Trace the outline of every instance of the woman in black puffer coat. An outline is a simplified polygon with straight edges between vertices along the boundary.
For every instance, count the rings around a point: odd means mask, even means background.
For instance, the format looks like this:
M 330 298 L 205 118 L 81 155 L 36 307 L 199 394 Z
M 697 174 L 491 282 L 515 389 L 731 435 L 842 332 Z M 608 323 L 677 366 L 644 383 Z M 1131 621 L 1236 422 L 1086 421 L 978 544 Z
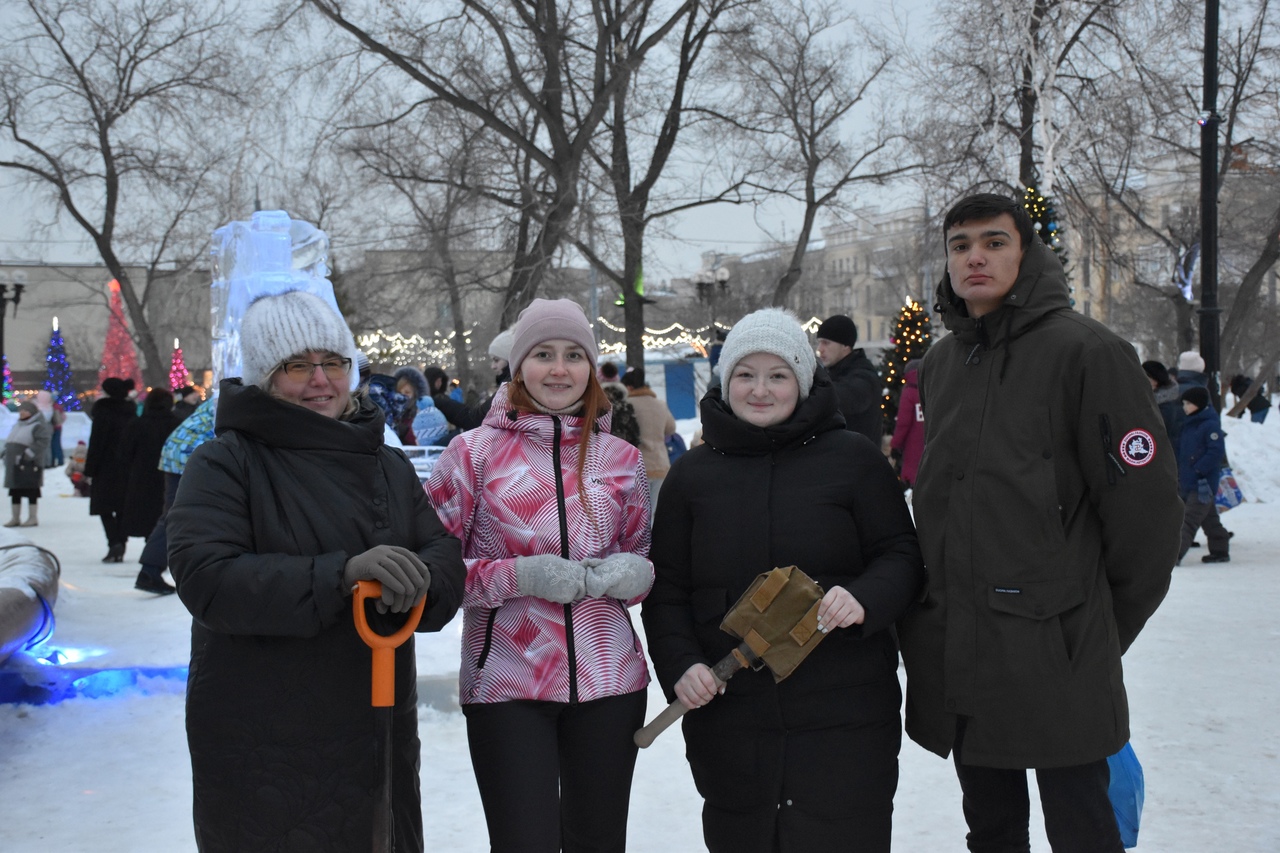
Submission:
M 701 404 L 704 443 L 682 455 L 667 474 L 658 503 L 651 552 L 657 578 L 642 613 L 655 670 L 666 694 L 692 708 L 682 724 L 696 787 L 704 798 L 704 841 L 714 853 L 796 853 L 819 850 L 888 852 L 901 732 L 896 640 L 891 627 L 918 592 L 925 576 L 913 525 L 892 469 L 880 450 L 862 435 L 845 430 L 830 379 L 816 364 L 805 333 L 790 313 L 770 308 L 745 317 L 730 333 L 720 357 L 724 389 L 711 389 Z M 726 613 L 760 572 L 796 564 L 827 591 L 818 615 L 828 635 L 789 678 L 776 684 L 768 670 L 738 672 L 719 696 L 707 670 L 738 643 L 718 627 Z
M 169 562 L 181 599 L 194 616 L 186 720 L 193 775 L 195 836 L 200 851 L 341 851 L 369 849 L 378 780 L 375 771 L 375 719 L 370 704 L 371 654 L 354 627 L 351 590 L 358 579 L 381 580 L 384 589 L 379 606 L 366 605 L 374 630 L 388 635 L 405 623 L 404 613 L 425 595 L 427 604 L 418 631 L 437 631 L 456 614 L 465 577 L 458 541 L 444 531 L 405 455 L 383 444 L 383 415 L 371 402 L 350 396 L 354 343 L 344 321 L 319 297 L 298 291 L 259 299 L 246 311 L 241 328 L 245 379 L 222 382 L 216 421 L 217 439 L 201 444 L 190 457 L 168 518 Z M 396 651 L 392 746 L 394 844 L 397 851 L 423 851 L 414 642 L 411 638 Z

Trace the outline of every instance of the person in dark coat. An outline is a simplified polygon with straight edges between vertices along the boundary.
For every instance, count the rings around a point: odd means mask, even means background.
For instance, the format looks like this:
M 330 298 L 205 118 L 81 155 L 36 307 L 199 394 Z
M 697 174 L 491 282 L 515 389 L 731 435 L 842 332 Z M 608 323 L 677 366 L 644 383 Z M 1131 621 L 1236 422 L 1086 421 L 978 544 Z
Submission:
M 1148 360 L 1141 364 L 1148 377 L 1155 400 L 1162 417 L 1171 447 L 1177 448 L 1182 425 L 1185 417 L 1180 398 L 1181 392 L 1177 383 L 1170 375 L 1166 367 L 1160 361 Z
M 904 371 L 904 387 L 901 393 L 891 444 L 891 456 L 900 464 L 899 477 L 907 488 L 913 487 L 917 478 L 919 462 L 923 453 L 925 429 L 919 399 L 918 383 L 920 360 L 912 359 L 906 365 Z
M 826 368 L 836 389 L 839 409 L 846 422 L 845 429 L 868 436 L 876 448 L 880 448 L 883 434 L 882 383 L 874 367 L 861 348 L 855 348 L 858 337 L 857 327 L 852 319 L 844 315 L 835 315 L 822 322 L 816 333 L 818 358 Z
M 147 393 L 142 414 L 127 425 L 121 443 L 121 456 L 127 472 L 126 499 L 123 514 L 124 533 L 128 536 L 140 536 L 149 539 L 154 535 L 157 522 L 164 509 L 165 499 L 165 474 L 159 467 L 161 451 L 167 438 L 180 421 L 173 414 L 173 394 L 163 388 L 155 388 Z M 135 589 L 163 595 L 176 591 L 153 566 L 144 565 L 135 582 Z
M 657 509 L 651 552 L 656 578 L 642 611 L 651 658 L 666 696 L 692 709 L 683 719 L 686 752 L 703 805 L 704 842 L 712 853 L 802 853 L 806 851 L 889 852 L 901 733 L 897 646 L 892 627 L 915 597 L 924 579 L 924 568 L 909 512 L 891 466 L 879 449 L 845 429 L 833 383 L 817 365 L 802 326 L 788 311 L 767 308 L 744 317 L 729 333 L 721 354 L 723 388 L 710 390 L 700 403 L 704 443 L 683 454 L 666 475 Z M 776 684 L 768 669 L 736 673 L 720 696 L 709 669 L 738 643 L 718 625 L 758 574 L 789 565 L 798 567 L 827 590 L 817 613 L 826 638 L 788 679 Z
M 496 390 L 511 379 L 510 359 L 513 336 L 512 328 L 500 332 L 490 343 L 491 368 L 495 380 L 494 389 L 474 404 L 469 406 L 453 399 L 447 392 L 447 378 L 442 371 L 437 375 L 429 376 L 429 381 L 433 382 L 433 399 L 436 406 L 459 432 L 474 429 L 482 424 L 490 409 Z
M 1211 405 L 1208 389 L 1193 385 L 1182 393 L 1181 399 L 1186 417 L 1181 432 L 1177 454 L 1179 490 L 1185 503 L 1185 510 L 1178 561 L 1184 558 L 1198 529 L 1204 528 L 1210 551 L 1200 559 L 1205 563 L 1224 563 L 1230 561 L 1229 550 L 1230 534 L 1221 523 L 1215 501 L 1225 455 L 1225 437 L 1218 414 Z
M 1208 375 L 1205 371 L 1205 363 L 1203 357 L 1195 351 L 1186 351 L 1179 354 L 1177 365 L 1177 381 L 1180 393 L 1193 386 L 1208 387 Z
M 1258 392 L 1246 403 L 1246 408 L 1250 413 L 1251 421 L 1255 423 L 1264 423 L 1271 406 L 1265 383 L 1259 386 Z M 1229 386 L 1231 392 L 1237 400 L 1243 399 L 1253 381 L 1248 375 L 1238 374 L 1231 378 Z M 1243 412 L 1234 416 L 1238 418 L 1243 417 Z
M 1108 758 L 1129 740 L 1128 710 L 1120 659 L 1168 592 L 1183 511 L 1177 491 L 1174 454 L 1133 347 L 1103 325 L 1072 310 L 1063 264 L 1038 237 L 1024 208 L 1012 199 L 987 193 L 960 200 L 943 218 L 948 269 L 936 292 L 936 308 L 951 334 L 933 343 L 921 367 L 920 390 L 927 435 L 912 505 L 929 574 L 924 596 L 898 626 L 907 677 L 906 731 L 913 740 L 944 758 L 953 753 L 972 850 L 1027 850 L 1030 827 L 1026 769 L 1034 768 L 1052 849 L 1119 853 L 1123 850 L 1108 792 Z
M 174 392 L 176 400 L 173 404 L 172 411 L 175 423 L 180 423 L 192 414 L 202 401 L 199 392 L 194 386 L 186 385 Z
M 123 517 L 128 481 L 128 471 L 120 454 L 121 445 L 126 427 L 136 418 L 136 405 L 128 396 L 131 384 L 122 378 L 108 377 L 101 382 L 104 395 L 94 403 L 91 413 L 92 423 L 84 473 L 90 480 L 90 515 L 100 516 L 109 547 L 103 562 L 122 562 L 126 547 L 128 535 L 125 530 Z
M 373 630 L 388 635 L 404 624 L 406 610 L 427 597 L 419 631 L 437 631 L 453 617 L 461 599 L 465 575 L 458 541 L 443 530 L 407 457 L 383 444 L 383 416 L 371 402 L 353 397 L 355 344 L 342 317 L 317 295 L 296 291 L 259 298 L 245 312 L 241 327 L 244 379 L 221 382 L 216 419 L 217 439 L 199 444 L 187 462 L 168 518 L 169 560 L 181 600 L 193 615 L 186 721 L 193 776 L 195 838 L 200 851 L 295 850 L 367 850 L 380 781 L 375 770 L 376 725 L 370 702 L 371 652 L 356 632 L 351 595 L 356 581 L 381 581 L 382 598 L 366 608 Z M 396 650 L 392 734 L 393 844 L 397 851 L 423 851 L 415 654 L 412 637 Z
M 27 399 L 18 406 L 19 419 L 13 426 L 6 440 L 4 450 L 5 472 L 5 486 L 9 491 L 12 507 L 12 519 L 3 526 L 10 527 L 29 527 L 38 525 L 38 504 L 43 483 L 43 461 L 51 443 L 53 430 L 33 401 Z M 24 522 L 20 519 L 21 502 L 24 497 L 28 500 L 28 519 Z

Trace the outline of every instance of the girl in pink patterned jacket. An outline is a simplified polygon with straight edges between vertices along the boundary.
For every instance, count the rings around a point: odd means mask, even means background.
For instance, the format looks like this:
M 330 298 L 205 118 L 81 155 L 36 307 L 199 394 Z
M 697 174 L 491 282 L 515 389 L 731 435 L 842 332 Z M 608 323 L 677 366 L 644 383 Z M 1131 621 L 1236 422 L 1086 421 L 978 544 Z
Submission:
M 434 468 L 426 488 L 443 523 L 462 543 L 468 571 L 464 599 L 465 620 L 460 687 L 474 770 L 486 815 L 492 851 L 624 851 L 631 780 L 636 754 L 631 734 L 643 724 L 649 670 L 626 608 L 644 599 L 652 583 L 648 481 L 639 450 L 609 434 L 609 401 L 595 376 L 597 348 L 583 309 L 569 300 L 538 300 L 522 312 L 513 330 L 512 381 L 499 389 L 483 425 L 452 442 Z

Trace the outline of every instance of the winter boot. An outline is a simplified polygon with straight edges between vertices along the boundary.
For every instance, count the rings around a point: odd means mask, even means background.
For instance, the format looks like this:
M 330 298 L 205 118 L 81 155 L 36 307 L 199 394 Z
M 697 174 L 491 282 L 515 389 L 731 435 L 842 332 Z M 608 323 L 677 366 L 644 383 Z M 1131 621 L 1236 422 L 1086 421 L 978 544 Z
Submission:
M 11 520 L 4 523 L 3 527 L 17 527 L 21 525 L 20 516 L 21 507 L 20 503 L 12 504 L 12 511 L 13 515 Z
M 162 574 L 163 568 L 150 566 L 144 564 L 135 582 L 135 589 L 159 595 L 168 595 L 176 592 L 176 588 L 164 581 Z
M 124 544 L 113 543 L 109 545 L 109 550 L 107 554 L 101 561 L 105 563 L 117 563 L 122 562 L 125 548 Z
M 34 503 L 29 506 L 29 512 L 27 520 L 20 526 L 27 527 L 31 527 L 38 526 L 38 508 Z
M 1201 558 L 1202 563 L 1225 563 L 1230 562 L 1230 557 L 1228 553 L 1213 553 L 1211 552 Z

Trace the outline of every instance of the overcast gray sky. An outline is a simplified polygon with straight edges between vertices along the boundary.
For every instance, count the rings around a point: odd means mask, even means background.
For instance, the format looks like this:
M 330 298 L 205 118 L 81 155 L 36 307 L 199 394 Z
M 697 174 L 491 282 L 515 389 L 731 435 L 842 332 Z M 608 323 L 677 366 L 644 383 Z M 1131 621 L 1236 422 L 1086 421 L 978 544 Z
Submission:
M 646 279 L 653 283 L 694 272 L 699 268 L 701 254 L 710 250 L 731 254 L 751 252 L 772 238 L 794 238 L 799 224 L 798 206 L 773 206 L 759 210 L 731 205 L 719 205 L 683 215 L 670 227 L 677 239 L 648 238 L 651 256 L 646 263 Z M 98 257 L 90 241 L 77 226 L 67 225 L 50 230 L 36 228 L 37 222 L 49 220 L 52 208 L 37 201 L 36 195 L 20 187 L 12 176 L 0 171 L 0 262 L 98 262 Z M 867 0 L 843 0 L 865 18 L 890 21 L 893 14 L 913 30 L 926 26 L 930 5 L 924 0 L 893 0 L 892 4 Z M 894 204 L 892 198 L 879 197 L 874 190 L 860 190 L 858 202 Z M 210 231 L 223 224 L 210 222 Z M 6 15 L 0 12 L 0 25 Z

